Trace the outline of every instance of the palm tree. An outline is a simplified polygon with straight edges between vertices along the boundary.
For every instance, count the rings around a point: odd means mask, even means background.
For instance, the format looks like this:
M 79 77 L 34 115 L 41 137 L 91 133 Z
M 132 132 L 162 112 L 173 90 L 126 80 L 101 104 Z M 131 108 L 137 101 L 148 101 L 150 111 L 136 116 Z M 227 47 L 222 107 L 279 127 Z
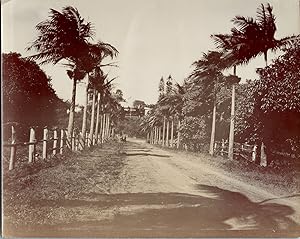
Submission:
M 212 35 L 218 48 L 223 50 L 225 56 L 224 58 L 228 63 L 227 67 L 234 66 L 234 76 L 237 65 L 248 63 L 252 59 L 263 53 L 266 66 L 268 61 L 268 51 L 270 50 L 274 52 L 286 45 L 292 44 L 292 41 L 298 36 L 286 37 L 279 40 L 275 38 L 275 33 L 277 29 L 273 12 L 273 7 L 269 4 L 265 5 L 261 4 L 257 11 L 257 18 L 256 20 L 250 17 L 237 16 L 231 20 L 235 26 L 231 30 L 231 34 L 220 34 Z M 232 93 L 232 103 L 231 110 L 232 115 L 231 119 L 228 154 L 229 158 L 233 158 L 234 124 L 234 86 L 233 84 Z M 261 145 L 261 149 L 265 148 L 262 141 Z
M 83 18 L 80 15 L 77 9 L 71 6 L 68 6 L 63 8 L 61 12 L 50 8 L 49 18 L 37 24 L 36 28 L 38 32 L 38 36 L 27 49 L 37 51 L 38 53 L 29 57 L 30 59 L 39 60 L 41 64 L 51 63 L 56 64 L 61 61 L 64 60 L 74 63 L 74 67 L 66 72 L 73 82 L 72 97 L 69 115 L 68 132 L 68 136 L 70 140 L 73 131 L 76 90 L 76 83 L 84 78 L 86 73 L 83 69 L 83 65 L 80 59 L 89 51 L 88 42 L 94 34 L 93 28 L 90 22 L 85 22 Z
M 177 133 L 179 137 L 177 139 L 177 143 L 179 147 L 180 134 L 179 133 L 180 121 L 182 114 L 183 100 L 183 96 L 185 92 L 183 87 L 179 84 L 176 81 L 176 84 L 172 86 L 169 93 L 162 97 L 158 103 L 159 107 L 159 108 L 162 112 L 163 110 L 165 115 L 167 115 L 171 116 L 171 137 L 170 142 L 172 147 L 173 147 L 174 139 L 174 120 L 177 119 L 179 125 L 177 128 Z
M 267 67 L 268 57 L 268 51 L 276 51 L 283 47 L 292 43 L 293 39 L 297 38 L 297 36 L 286 37 L 281 39 L 275 39 L 275 33 L 277 29 L 272 7 L 269 3 L 265 5 L 261 4 L 257 11 L 256 19 L 251 17 L 237 16 L 232 19 L 233 24 L 235 25 L 231 30 L 231 34 L 218 34 L 212 35 L 218 48 L 223 49 L 232 60 L 231 65 L 247 64 L 252 59 L 263 54 L 266 65 Z
M 212 156 L 214 152 L 215 131 L 216 123 L 216 96 L 218 89 L 221 85 L 225 79 L 221 71 L 223 68 L 225 63 L 223 60 L 223 53 L 214 51 L 209 51 L 207 54 L 203 52 L 202 58 L 194 63 L 195 68 L 190 77 L 190 78 L 203 83 L 205 86 L 203 93 L 203 99 L 211 98 L 213 102 L 213 106 L 212 125 L 211 131 L 210 146 L 209 152 Z M 212 92 L 212 94 L 209 93 Z
M 86 121 L 87 101 L 89 90 L 93 88 L 93 94 L 96 95 L 97 91 L 101 91 L 104 86 L 104 81 L 105 79 L 103 71 L 102 72 L 101 67 L 107 66 L 111 66 L 113 64 L 107 64 L 103 65 L 102 62 L 106 57 L 110 57 L 112 59 L 118 55 L 117 49 L 110 44 L 99 41 L 97 44 L 89 44 L 89 50 L 88 54 L 83 57 L 82 60 L 84 63 L 84 68 L 88 75 L 88 83 L 86 87 L 86 97 L 84 110 L 83 117 L 82 130 L 82 134 L 85 138 L 86 126 Z M 90 132 L 89 137 L 92 141 L 93 134 L 94 124 L 91 124 Z M 95 105 L 95 100 L 93 95 L 93 100 L 92 111 L 94 111 Z M 94 114 L 92 114 L 91 122 L 94 122 Z M 100 100 L 101 94 L 98 94 L 98 101 Z M 99 117 L 98 114 L 98 109 L 97 112 L 97 117 Z

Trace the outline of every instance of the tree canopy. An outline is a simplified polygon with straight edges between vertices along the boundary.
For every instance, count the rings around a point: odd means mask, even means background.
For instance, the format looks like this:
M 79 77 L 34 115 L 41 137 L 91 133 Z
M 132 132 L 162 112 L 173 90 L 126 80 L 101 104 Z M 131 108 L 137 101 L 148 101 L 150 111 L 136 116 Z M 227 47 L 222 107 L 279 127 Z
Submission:
M 28 126 L 38 126 L 55 125 L 56 121 L 56 106 L 63 103 L 56 95 L 54 90 L 51 85 L 51 80 L 35 62 L 22 57 L 19 53 L 9 53 L 7 54 L 2 54 L 3 64 L 3 76 L 2 80 L 3 88 L 3 119 L 4 123 L 12 123 L 12 122 Z

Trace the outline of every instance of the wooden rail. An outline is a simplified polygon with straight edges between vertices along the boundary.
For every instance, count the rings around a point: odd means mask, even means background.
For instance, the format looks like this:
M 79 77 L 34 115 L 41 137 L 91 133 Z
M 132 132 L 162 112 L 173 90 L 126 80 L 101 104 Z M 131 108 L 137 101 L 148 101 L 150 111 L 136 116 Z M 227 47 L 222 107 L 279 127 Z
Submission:
M 244 143 L 234 143 L 234 154 L 235 156 L 239 156 L 247 160 L 255 161 L 257 156 L 257 145 L 252 145 Z M 215 154 L 223 156 L 226 156 L 228 153 L 228 143 L 223 140 L 222 142 L 216 141 L 214 145 L 214 148 Z
M 28 147 L 28 163 L 34 163 L 37 157 L 36 150 L 37 145 L 41 143 L 42 145 L 42 160 L 46 159 L 57 154 L 63 154 L 66 148 L 67 148 L 73 151 L 77 151 L 85 149 L 86 147 L 90 147 L 97 144 L 101 144 L 106 141 L 111 137 L 113 131 L 111 129 L 104 133 L 99 132 L 97 136 L 93 135 L 92 140 L 87 133 L 84 138 L 83 138 L 81 133 L 77 133 L 73 132 L 71 139 L 68 139 L 67 135 L 67 131 L 64 129 L 57 129 L 49 130 L 46 126 L 43 130 L 43 138 L 39 140 L 36 139 L 35 128 L 33 127 L 30 128 L 29 137 L 29 142 L 17 142 L 16 137 L 16 131 L 14 126 L 11 126 L 11 143 L 4 143 L 2 147 L 6 147 L 10 148 L 9 165 L 8 170 L 14 170 L 17 156 L 17 147 Z M 49 136 L 50 131 L 54 135 L 50 138 Z

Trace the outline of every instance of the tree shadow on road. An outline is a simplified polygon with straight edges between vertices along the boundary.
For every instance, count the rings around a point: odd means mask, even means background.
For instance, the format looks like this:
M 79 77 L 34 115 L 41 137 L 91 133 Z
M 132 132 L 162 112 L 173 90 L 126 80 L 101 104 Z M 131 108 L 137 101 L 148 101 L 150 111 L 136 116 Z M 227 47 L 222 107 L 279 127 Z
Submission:
M 264 236 L 289 236 L 299 232 L 299 225 L 288 217 L 295 212 L 291 207 L 275 203 L 257 203 L 250 200 L 244 195 L 240 193 L 222 189 L 214 186 L 198 185 L 197 188 L 202 196 L 182 193 L 134 193 L 112 194 L 83 194 L 81 200 L 59 200 L 35 202 L 37 206 L 49 207 L 53 210 L 71 210 L 71 208 L 81 208 L 80 216 L 67 218 L 63 221 L 55 220 L 53 225 L 18 227 L 17 231 L 13 231 L 15 236 L 22 235 L 32 236 L 79 237 L 193 237 L 211 236 L 216 237 L 241 236 L 253 237 Z M 110 218 L 101 218 L 100 213 L 109 212 Z M 93 215 L 88 212 L 100 212 Z M 22 233 L 18 234 L 19 229 Z
M 137 153 L 122 153 L 126 156 L 148 156 L 159 157 L 163 157 L 167 158 L 171 157 L 168 155 L 158 154 L 148 153 L 144 153 L 141 152 Z

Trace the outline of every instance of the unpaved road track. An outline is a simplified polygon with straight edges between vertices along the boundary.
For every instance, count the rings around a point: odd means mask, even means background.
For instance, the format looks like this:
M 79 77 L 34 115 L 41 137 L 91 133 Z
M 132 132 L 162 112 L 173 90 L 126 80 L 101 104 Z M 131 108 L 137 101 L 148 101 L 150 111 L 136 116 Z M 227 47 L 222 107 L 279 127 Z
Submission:
M 300 236 L 300 218 L 299 195 L 292 195 L 292 197 L 280 197 L 240 179 L 233 177 L 230 173 L 214 167 L 195 156 L 187 155 L 183 152 L 172 152 L 161 149 L 137 140 L 132 139 L 125 144 L 122 154 L 126 161 L 117 180 L 106 193 L 96 189 L 91 193 L 82 192 L 76 200 L 60 199 L 51 204 L 44 203 L 43 207 L 48 207 L 53 212 L 49 224 L 23 226 L 19 225 L 14 234 L 16 236 L 95 237 L 191 237 L 212 236 L 216 237 L 237 236 Z M 97 188 L 97 178 L 90 177 L 88 182 L 92 181 Z

